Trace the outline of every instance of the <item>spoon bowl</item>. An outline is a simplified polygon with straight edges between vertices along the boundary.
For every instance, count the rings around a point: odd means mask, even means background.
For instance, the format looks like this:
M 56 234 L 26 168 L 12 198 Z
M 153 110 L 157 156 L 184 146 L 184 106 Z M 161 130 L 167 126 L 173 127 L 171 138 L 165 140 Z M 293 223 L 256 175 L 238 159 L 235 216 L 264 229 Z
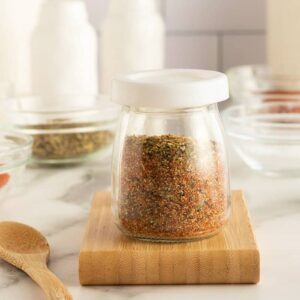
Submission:
M 27 273 L 44 291 L 48 300 L 71 300 L 72 297 L 62 283 L 47 267 L 47 263 L 50 251 L 49 245 L 45 237 L 40 232 L 29 226 L 15 222 L 0 222 L 0 257 L 16 267 Z
M 46 253 L 48 256 L 50 251 L 48 242 L 42 234 L 33 228 L 29 226 L 20 223 L 12 222 L 0 222 L 0 247 L 7 251 L 20 254 Z

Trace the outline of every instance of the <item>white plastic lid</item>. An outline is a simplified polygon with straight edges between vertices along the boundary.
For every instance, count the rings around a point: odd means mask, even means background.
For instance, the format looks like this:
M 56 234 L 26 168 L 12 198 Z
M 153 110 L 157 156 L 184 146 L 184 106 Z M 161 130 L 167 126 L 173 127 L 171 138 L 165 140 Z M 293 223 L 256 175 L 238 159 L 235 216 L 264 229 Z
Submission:
M 223 101 L 229 98 L 228 80 L 225 74 L 219 72 L 204 70 L 180 69 L 171 69 L 167 70 L 150 71 L 134 73 L 119 76 L 113 81 L 112 92 L 112 101 L 122 105 L 140 107 L 171 108 L 181 108 L 198 107 Z

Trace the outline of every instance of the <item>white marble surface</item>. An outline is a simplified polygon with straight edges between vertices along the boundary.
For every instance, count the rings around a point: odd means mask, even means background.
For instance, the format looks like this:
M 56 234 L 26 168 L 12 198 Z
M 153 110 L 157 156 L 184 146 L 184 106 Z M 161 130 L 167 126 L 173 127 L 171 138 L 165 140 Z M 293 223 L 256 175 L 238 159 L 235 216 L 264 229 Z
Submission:
M 0 199 L 0 219 L 20 221 L 32 225 L 44 233 L 47 237 L 51 246 L 50 268 L 65 282 L 75 299 L 94 300 L 98 299 L 115 300 L 132 299 L 136 300 L 169 299 L 177 300 L 182 299 L 213 299 L 232 300 L 236 299 L 251 300 L 300 299 L 300 179 L 268 178 L 254 174 L 240 162 L 233 163 L 232 172 L 232 187 L 244 189 L 248 198 L 249 205 L 261 254 L 261 282 L 257 285 L 223 285 L 189 286 L 154 286 L 80 287 L 78 280 L 78 255 L 93 192 L 109 188 L 110 181 L 109 168 L 96 164 L 89 164 L 84 166 L 61 169 L 27 169 L 23 177 L 24 181 L 22 187 L 15 190 L 13 195 L 5 199 Z M 33 300 L 44 299 L 41 291 L 27 276 L 4 262 L 0 260 L 0 300 Z

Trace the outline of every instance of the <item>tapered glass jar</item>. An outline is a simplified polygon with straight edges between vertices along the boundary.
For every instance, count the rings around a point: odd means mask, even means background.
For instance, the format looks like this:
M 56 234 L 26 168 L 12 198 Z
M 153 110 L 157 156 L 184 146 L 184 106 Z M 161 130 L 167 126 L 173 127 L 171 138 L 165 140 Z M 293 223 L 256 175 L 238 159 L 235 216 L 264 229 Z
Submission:
M 223 74 L 211 71 L 181 70 L 166 70 L 132 74 L 118 77 L 113 84 L 113 100 L 123 105 L 123 111 L 114 147 L 113 164 L 113 211 L 117 225 L 123 233 L 131 237 L 154 241 L 186 241 L 208 237 L 218 232 L 226 222 L 229 216 L 230 196 L 228 169 L 222 129 L 216 103 L 228 98 L 227 79 Z

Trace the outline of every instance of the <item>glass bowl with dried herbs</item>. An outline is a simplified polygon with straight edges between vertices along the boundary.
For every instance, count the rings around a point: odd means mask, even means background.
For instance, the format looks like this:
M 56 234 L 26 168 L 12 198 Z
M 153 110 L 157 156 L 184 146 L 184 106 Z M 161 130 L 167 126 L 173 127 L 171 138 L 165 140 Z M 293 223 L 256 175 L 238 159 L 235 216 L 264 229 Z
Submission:
M 39 164 L 46 164 L 59 165 L 80 163 L 93 158 L 101 159 L 110 155 L 114 136 L 115 128 L 119 113 L 119 107 L 102 97 L 98 97 L 76 96 L 76 100 L 74 104 L 71 103 L 73 97 L 69 96 L 59 97 L 27 97 L 17 98 L 7 101 L 5 105 L 6 111 L 7 123 L 12 124 L 15 130 L 33 137 L 32 154 L 32 162 Z M 81 105 L 86 102 L 86 105 Z
M 32 141 L 31 137 L 12 131 L 0 131 L 0 199 L 22 178 L 22 175 L 27 163 L 30 158 L 31 154 Z
M 216 103 L 228 99 L 228 89 L 226 76 L 218 72 L 195 70 L 165 70 L 138 73 L 120 76 L 114 82 L 113 87 L 112 100 L 124 106 L 114 146 L 113 163 L 113 211 L 117 226 L 127 236 L 143 240 L 158 242 L 175 242 L 190 241 L 209 237 L 219 232 L 228 220 L 230 212 L 230 196 L 228 168 L 222 128 Z

